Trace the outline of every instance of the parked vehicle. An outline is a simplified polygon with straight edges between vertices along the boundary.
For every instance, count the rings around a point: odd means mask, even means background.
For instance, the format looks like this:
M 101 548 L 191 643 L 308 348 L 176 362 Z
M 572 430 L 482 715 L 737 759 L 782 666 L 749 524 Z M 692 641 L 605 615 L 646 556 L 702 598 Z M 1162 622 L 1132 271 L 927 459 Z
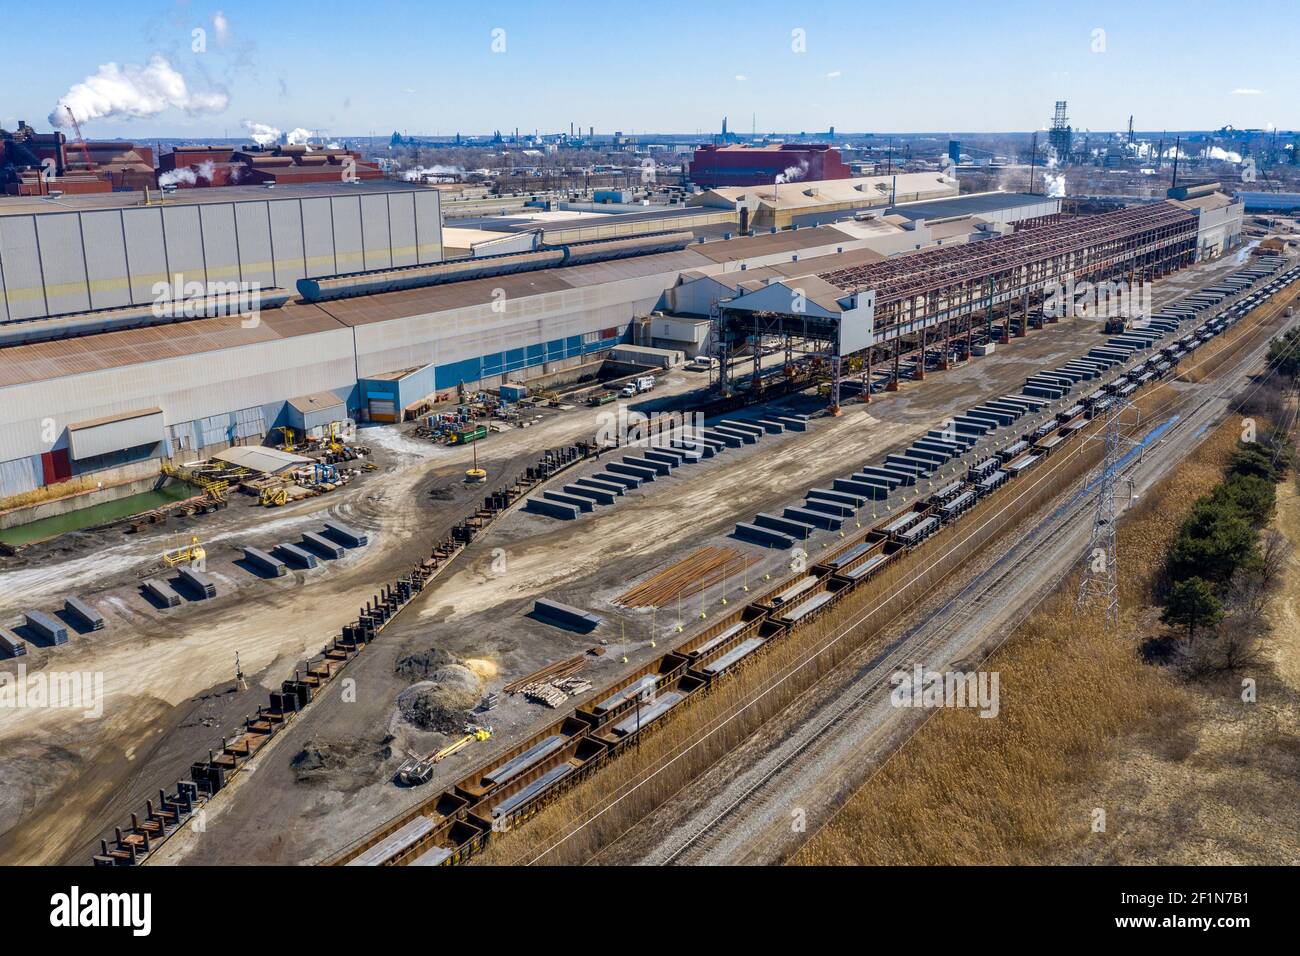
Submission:
M 641 376 L 636 379 L 634 383 L 637 393 L 651 391 L 655 386 L 656 379 L 652 376 Z

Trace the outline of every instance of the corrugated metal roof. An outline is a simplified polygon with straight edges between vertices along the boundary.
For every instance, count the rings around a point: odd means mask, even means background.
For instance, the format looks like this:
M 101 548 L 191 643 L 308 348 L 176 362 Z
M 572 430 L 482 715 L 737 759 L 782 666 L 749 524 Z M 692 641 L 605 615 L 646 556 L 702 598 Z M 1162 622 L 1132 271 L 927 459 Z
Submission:
M 147 362 L 338 329 L 344 327 L 313 304 L 292 304 L 264 314 L 256 326 L 246 328 L 240 316 L 198 319 L 164 325 L 110 332 L 61 340 L 14 346 L 0 350 L 0 387 Z
M 313 460 L 303 456 L 291 454 L 265 446 L 236 446 L 214 454 L 213 458 L 241 467 L 264 474 L 275 474 L 300 465 L 311 464 Z
M 288 403 L 297 410 L 304 413 L 332 409 L 345 404 L 343 400 L 339 398 L 331 392 L 319 392 L 288 399 Z
M 847 241 L 846 235 L 832 226 L 820 226 L 739 238 L 724 242 L 693 245 L 690 249 L 715 262 L 722 262 L 743 257 L 766 255 Z
M 1002 192 L 975 193 L 943 199 L 902 204 L 890 208 L 890 213 L 904 217 L 910 220 L 947 218 L 1008 210 L 1022 207 L 1054 202 L 1051 197 L 1029 194 Z
M 145 416 L 162 414 L 162 409 L 157 407 L 150 407 L 142 409 L 108 415 L 85 421 L 71 424 L 67 427 L 71 431 L 96 427 L 121 421 L 125 421 Z
M 498 288 L 510 299 L 595 286 L 609 282 L 698 269 L 713 264 L 758 256 L 798 252 L 806 248 L 831 247 L 851 239 L 834 226 L 825 226 L 691 245 L 681 250 L 540 271 L 483 278 L 318 303 L 293 302 L 263 313 L 257 326 L 245 329 L 240 316 L 200 319 L 0 349 L 0 387 L 200 353 L 489 303 Z M 778 264 L 770 274 L 751 270 L 747 276 L 804 274 L 872 263 L 882 257 L 865 249 L 808 259 L 790 265 Z M 812 266 L 819 259 L 827 265 Z

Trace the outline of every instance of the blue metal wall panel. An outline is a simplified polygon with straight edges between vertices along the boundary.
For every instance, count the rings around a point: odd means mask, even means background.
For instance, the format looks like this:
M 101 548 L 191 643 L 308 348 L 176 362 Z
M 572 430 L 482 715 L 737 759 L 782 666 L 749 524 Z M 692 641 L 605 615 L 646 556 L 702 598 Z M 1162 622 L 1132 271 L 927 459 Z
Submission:
M 480 359 L 474 358 L 437 367 L 435 374 L 436 388 L 440 389 L 455 387 L 461 382 L 471 382 L 476 381 L 484 376 Z

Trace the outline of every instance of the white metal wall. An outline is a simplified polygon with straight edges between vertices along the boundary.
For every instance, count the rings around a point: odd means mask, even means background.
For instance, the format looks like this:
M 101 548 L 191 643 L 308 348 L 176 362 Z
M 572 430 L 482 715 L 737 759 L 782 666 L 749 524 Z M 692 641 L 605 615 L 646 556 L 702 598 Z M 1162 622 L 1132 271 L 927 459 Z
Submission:
M 292 289 L 297 279 L 440 261 L 442 252 L 439 194 L 432 189 L 388 192 L 371 191 L 303 198 L 241 200 L 89 211 L 46 212 L 0 217 L 0 322 L 151 303 L 155 300 L 154 283 L 172 282 L 178 273 L 184 282 L 253 282 Z

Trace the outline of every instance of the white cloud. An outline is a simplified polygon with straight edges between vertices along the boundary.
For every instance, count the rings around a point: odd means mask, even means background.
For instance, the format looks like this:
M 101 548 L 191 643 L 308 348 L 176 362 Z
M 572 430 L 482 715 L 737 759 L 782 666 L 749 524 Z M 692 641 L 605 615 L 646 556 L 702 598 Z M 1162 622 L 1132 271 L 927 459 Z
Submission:
M 747 80 L 746 76 L 742 74 L 738 74 L 734 77 L 736 81 L 743 82 Z
M 218 41 L 223 43 L 229 38 L 229 22 L 224 12 L 219 10 L 213 15 L 212 20 Z
M 1250 96 L 1259 95 L 1263 95 L 1264 91 L 1256 88 L 1236 88 L 1231 91 L 1231 95 L 1245 95 Z
M 97 72 L 71 87 L 60 99 L 49 116 L 50 124 L 59 128 L 70 125 L 67 113 L 69 107 L 79 122 L 110 117 L 146 118 L 155 116 L 170 108 L 177 108 L 192 114 L 221 112 L 227 107 L 229 98 L 224 92 L 191 91 L 185 78 L 174 69 L 166 57 L 156 53 L 147 65 L 107 63 L 100 66 Z
M 838 78 L 842 76 L 842 71 L 838 70 L 834 70 L 827 73 L 825 78 L 832 79 Z

